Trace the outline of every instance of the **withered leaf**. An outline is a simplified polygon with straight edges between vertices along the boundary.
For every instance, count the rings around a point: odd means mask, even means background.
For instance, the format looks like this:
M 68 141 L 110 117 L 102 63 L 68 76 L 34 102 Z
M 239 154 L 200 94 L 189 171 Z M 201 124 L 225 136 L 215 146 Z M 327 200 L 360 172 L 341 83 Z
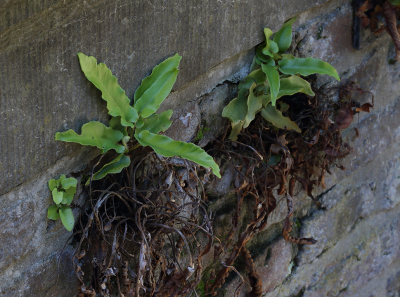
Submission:
M 310 142 L 303 141 L 309 146 L 307 147 L 310 147 L 317 143 L 319 138 L 320 132 L 320 130 L 318 130 L 318 131 L 313 137 Z
M 336 149 L 332 147 L 326 147 L 324 150 L 324 152 L 328 155 L 333 157 L 337 157 L 339 156 L 339 152 L 338 149 Z
M 359 132 L 358 128 L 355 127 L 354 129 L 356 133 L 356 138 L 359 137 Z
M 321 185 L 323 188 L 324 189 L 326 189 L 325 180 L 325 174 L 323 174 L 320 179 L 320 181 L 319 181 Z
M 76 256 L 77 259 L 81 259 L 82 258 L 86 255 L 86 251 L 82 250 L 79 254 L 79 255 Z
M 343 105 L 340 109 L 335 119 L 335 122 L 339 130 L 340 129 L 344 129 L 348 127 L 351 123 L 353 119 L 353 113 L 352 109 L 350 105 Z
M 331 119 L 328 119 L 330 118 L 326 116 L 325 118 L 324 116 L 323 127 L 324 130 L 328 130 L 329 126 L 334 123 Z
M 400 62 L 400 36 L 399 32 L 397 28 L 396 9 L 397 8 L 388 1 L 386 1 L 383 5 L 383 15 L 385 19 L 386 23 L 386 27 L 388 32 L 392 39 L 395 45 L 395 55 L 396 53 L 395 59 Z
M 373 108 L 373 105 L 369 103 L 366 103 L 364 104 L 360 107 L 355 109 L 356 112 L 368 112 L 368 113 L 370 112 L 370 108 Z
M 280 186 L 278 190 L 278 195 L 283 195 L 285 193 L 286 189 L 286 179 L 283 173 L 281 173 L 281 179 Z
M 286 139 L 285 140 L 285 135 L 281 135 L 280 137 L 279 135 L 277 142 L 281 144 L 282 145 L 280 145 L 276 143 L 272 144 L 270 150 L 272 154 L 279 154 L 280 150 L 284 149 L 281 146 L 286 147 L 287 142 L 288 143 Z

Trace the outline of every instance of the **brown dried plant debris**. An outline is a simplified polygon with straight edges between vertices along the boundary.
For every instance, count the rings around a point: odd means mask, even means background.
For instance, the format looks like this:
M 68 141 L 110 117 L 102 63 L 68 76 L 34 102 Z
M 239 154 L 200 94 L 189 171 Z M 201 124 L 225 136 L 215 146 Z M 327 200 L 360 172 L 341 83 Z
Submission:
M 248 297 L 261 297 L 263 293 L 262 288 L 262 281 L 256 270 L 256 268 L 253 260 L 249 251 L 244 247 L 243 246 L 242 251 L 245 262 L 245 266 L 246 268 L 249 272 L 248 276 L 250 285 L 252 288 L 251 292 L 250 292 L 245 296 Z
M 351 147 L 343 141 L 341 131 L 350 125 L 355 114 L 361 111 L 367 111 L 374 106 L 368 103 L 361 106 L 352 100 L 351 93 L 356 90 L 361 94 L 366 93 L 352 83 L 339 89 L 339 101 L 335 102 L 320 90 L 314 90 L 317 95 L 313 98 L 300 94 L 283 98 L 281 102 L 290 107 L 284 112 L 301 128 L 302 134 L 275 128 L 269 124 L 261 117 L 257 117 L 248 128 L 240 133 L 237 141 L 224 140 L 220 142 L 214 143 L 214 157 L 222 162 L 230 162 L 236 169 L 235 183 L 237 199 L 237 206 L 232 218 L 231 229 L 223 247 L 218 249 L 215 259 L 220 258 L 223 250 L 227 255 L 221 261 L 223 265 L 216 271 L 213 283 L 206 286 L 206 293 L 215 296 L 224 283 L 241 250 L 245 255 L 245 259 L 249 260 L 249 255 L 246 251 L 246 244 L 250 242 L 251 238 L 266 227 L 269 215 L 276 207 L 275 189 L 278 195 L 286 195 L 288 213 L 284 222 L 282 234 L 286 241 L 298 244 L 316 244 L 316 240 L 312 238 L 296 238 L 290 235 L 292 228 L 291 218 L 294 212 L 293 197 L 297 195 L 294 190 L 297 182 L 301 188 L 319 207 L 321 202 L 315 200 L 312 193 L 315 188 L 319 186 L 324 187 L 325 174 L 334 166 L 344 169 L 340 161 L 352 151 Z M 240 224 L 239 219 L 245 197 L 253 205 L 253 215 L 243 232 L 237 233 Z M 258 288 L 262 287 L 261 280 L 256 276 L 255 267 L 251 268 L 250 262 L 246 262 L 246 266 L 251 272 L 250 277 L 253 289 L 249 296 L 258 296 Z
M 391 4 L 388 0 L 379 1 L 381 0 L 367 0 L 357 9 L 356 14 L 357 17 L 361 18 L 361 23 L 363 28 L 365 29 L 369 26 L 372 32 L 377 35 L 385 31 L 390 35 L 395 45 L 395 60 L 400 61 L 400 43 L 399 26 L 397 25 L 397 21 L 400 20 L 400 6 Z
M 200 194 L 202 186 L 198 172 L 199 168 L 193 163 L 179 159 L 166 159 L 154 153 L 142 151 L 142 154 L 133 158 L 131 166 L 114 180 L 110 179 L 93 183 L 84 213 L 81 217 L 79 230 L 81 235 L 77 249 L 73 258 L 73 262 L 76 274 L 80 281 L 78 296 L 155 296 L 159 297 L 182 296 L 192 293 L 200 281 L 203 266 L 202 258 L 211 251 L 214 238 L 209 210 Z

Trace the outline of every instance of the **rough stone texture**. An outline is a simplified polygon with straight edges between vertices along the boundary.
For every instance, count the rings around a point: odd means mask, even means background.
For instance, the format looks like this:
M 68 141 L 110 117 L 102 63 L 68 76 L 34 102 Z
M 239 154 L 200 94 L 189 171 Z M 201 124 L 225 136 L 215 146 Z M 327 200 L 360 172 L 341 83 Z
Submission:
M 290 272 L 291 266 L 292 253 L 292 249 L 291 244 L 287 242 L 283 239 L 281 239 L 276 242 L 268 249 L 266 251 L 265 255 L 261 255 L 254 264 L 262 267 L 257 271 L 259 275 L 263 280 L 263 290 L 268 291 L 272 290 L 284 280 Z M 268 259 L 267 257 L 269 253 L 271 255 Z
M 375 94 L 375 106 L 371 113 L 358 115 L 344 135 L 355 151 L 344 161 L 345 171 L 336 170 L 326 181 L 327 189 L 315 191 L 322 201 L 322 209 L 317 209 L 306 196 L 296 197 L 294 219 L 299 221 L 298 235 L 315 237 L 319 242 L 313 246 L 296 247 L 281 239 L 282 222 L 286 215 L 285 200 L 279 199 L 277 208 L 270 218 L 270 227 L 248 245 L 262 277 L 265 296 L 399 296 L 400 292 L 400 203 L 400 95 L 400 64 L 389 65 L 388 60 L 394 56 L 394 46 L 387 35 L 376 37 L 368 31 L 362 33 L 362 51 L 353 51 L 351 44 L 352 9 L 349 0 L 253 1 L 176 1 L 169 3 L 159 0 L 142 1 L 24 0 L 0 0 L 0 64 L 2 71 L 0 82 L 0 195 L 1 218 L 0 223 L 0 296 L 73 296 L 76 291 L 76 280 L 70 266 L 72 247 L 67 246 L 62 255 L 57 284 L 57 258 L 69 235 L 59 223 L 46 220 L 46 211 L 51 202 L 47 181 L 61 174 L 80 171 L 97 152 L 81 148 L 77 145 L 54 142 L 54 133 L 72 128 L 78 131 L 82 124 L 90 120 L 107 121 L 105 106 L 98 91 L 83 77 L 75 53 L 79 51 L 95 56 L 110 67 L 130 98 L 143 77 L 160 61 L 178 51 L 183 57 L 175 90 L 162 105 L 161 110 L 174 109 L 174 125 L 169 133 L 173 138 L 188 141 L 194 139 L 202 127 L 210 128 L 199 143 L 204 145 L 218 134 L 226 123 L 220 116 L 222 108 L 235 94 L 235 84 L 246 76 L 256 46 L 263 38 L 260 30 L 266 25 L 275 31 L 289 17 L 297 15 L 292 52 L 298 56 L 312 56 L 332 63 L 337 69 L 343 84 L 353 81 Z M 215 201 L 217 230 L 231 222 L 230 212 L 235 206 L 236 196 L 227 194 L 226 199 Z M 234 175 L 232 168 L 222 168 L 226 173 L 215 189 L 216 196 L 229 192 Z M 233 279 L 220 291 L 231 297 L 239 282 Z M 335 86 L 327 76 L 319 76 L 317 84 Z M 361 137 L 355 138 L 354 127 L 358 128 Z M 367 103 L 369 96 L 359 97 Z
M 82 165 L 86 163 L 97 154 L 85 148 L 70 156 L 64 157 L 38 177 L 19 186 L 11 192 L 1 196 L 0 205 L 2 212 L 0 223 L 0 282 L 0 296 L 73 296 L 77 289 L 76 280 L 71 261 L 73 249 L 68 245 L 63 252 L 59 268 L 57 267 L 59 255 L 71 234 L 66 231 L 60 220 L 55 222 L 47 219 L 47 209 L 52 203 L 51 195 L 47 185 L 49 179 L 58 178 L 61 174 L 77 172 L 83 169 Z M 74 203 L 79 206 L 80 199 L 76 197 Z M 74 211 L 76 216 L 79 210 L 77 207 Z

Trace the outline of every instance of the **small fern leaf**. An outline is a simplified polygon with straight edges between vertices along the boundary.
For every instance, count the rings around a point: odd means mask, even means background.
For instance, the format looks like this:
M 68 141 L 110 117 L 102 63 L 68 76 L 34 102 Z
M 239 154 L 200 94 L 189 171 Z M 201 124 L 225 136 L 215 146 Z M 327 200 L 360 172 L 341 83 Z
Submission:
M 59 210 L 59 214 L 62 222 L 64 226 L 68 231 L 72 231 L 73 227 L 75 223 L 73 214 L 71 208 L 68 206 L 61 206 L 61 208 Z
M 65 132 L 57 132 L 55 136 L 55 140 L 78 143 L 84 145 L 88 145 L 97 147 L 103 150 L 103 154 L 104 153 L 111 149 L 115 149 L 119 153 L 123 153 L 125 149 L 124 145 L 116 144 L 123 139 L 123 134 L 119 131 L 114 130 L 97 121 L 92 121 L 85 124 L 81 127 L 82 132 L 80 136 L 71 129 Z
M 142 131 L 146 130 L 154 134 L 158 134 L 160 132 L 164 132 L 170 127 L 172 123 L 170 120 L 171 117 L 173 112 L 172 110 L 168 110 L 166 111 L 165 111 L 160 114 L 154 114 L 147 118 L 143 119 L 143 124 L 140 128 L 136 127 L 135 133 L 138 134 Z
M 118 156 L 113 160 L 109 163 L 105 165 L 97 172 L 93 175 L 92 180 L 92 181 L 97 180 L 104 178 L 107 174 L 111 174 L 120 173 L 122 170 L 130 165 L 130 158 L 123 154 L 121 154 Z M 87 186 L 90 182 L 90 178 L 86 183 Z
M 284 117 L 281 112 L 281 111 L 277 110 L 276 107 L 269 103 L 266 107 L 261 110 L 261 114 L 264 119 L 270 122 L 276 127 L 282 129 L 290 130 L 294 130 L 299 133 L 301 133 L 300 129 L 295 122 L 291 121 L 289 117 Z
M 135 93 L 134 98 L 135 103 L 134 107 L 138 113 L 143 119 L 148 117 L 157 111 L 160 105 L 171 91 L 177 77 L 179 71 L 177 68 L 182 57 L 177 54 L 176 55 L 167 59 L 155 67 L 152 72 L 151 75 L 142 80 L 141 84 Z
M 217 177 L 221 177 L 219 167 L 215 162 L 211 156 L 207 154 L 204 150 L 197 146 L 191 143 L 187 143 L 173 140 L 167 136 L 159 135 L 154 134 L 146 130 L 134 135 L 139 142 L 142 146 L 148 146 L 152 147 L 155 152 L 166 157 L 178 156 L 185 159 L 192 161 L 202 166 L 207 168 L 211 168 L 213 172 Z
M 335 68 L 328 63 L 318 59 L 308 57 L 310 58 L 301 58 L 287 59 L 283 59 L 278 62 L 280 67 L 279 69 L 282 73 L 291 75 L 300 74 L 306 76 L 317 73 L 322 74 L 326 74 L 331 76 L 340 81 L 338 74 Z
M 92 56 L 87 56 L 82 53 L 78 53 L 79 60 L 81 68 L 88 80 L 92 82 L 102 93 L 102 97 L 107 103 L 109 114 L 115 117 L 120 116 L 122 126 L 128 126 L 133 127 L 133 123 L 135 123 L 138 117 L 136 110 L 130 105 L 130 100 L 125 94 L 125 92 L 119 85 L 116 77 L 112 75 L 111 70 L 103 63 L 97 64 L 97 60 Z

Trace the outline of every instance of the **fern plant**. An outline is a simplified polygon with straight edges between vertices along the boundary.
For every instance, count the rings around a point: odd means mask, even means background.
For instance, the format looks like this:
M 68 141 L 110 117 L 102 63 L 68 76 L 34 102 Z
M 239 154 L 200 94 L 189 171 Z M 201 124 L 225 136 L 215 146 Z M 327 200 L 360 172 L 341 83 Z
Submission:
M 274 34 L 269 28 L 265 28 L 264 32 L 266 40 L 261 45 L 256 48 L 256 53 L 251 66 L 250 73 L 239 87 L 238 97 L 233 99 L 224 109 L 222 115 L 230 119 L 232 128 L 229 138 L 236 141 L 238 135 L 243 128 L 247 128 L 258 112 L 261 112 L 261 116 L 275 127 L 290 130 L 294 130 L 300 133 L 301 131 L 297 124 L 288 118 L 283 116 L 281 111 L 276 108 L 276 101 L 281 97 L 298 93 L 303 93 L 311 96 L 315 95 L 309 83 L 301 77 L 317 73 L 322 74 L 327 74 L 339 80 L 340 79 L 334 67 L 327 63 L 321 60 L 313 58 L 297 58 L 289 54 L 284 54 L 290 46 L 292 41 L 292 24 L 295 20 L 295 17 L 285 23 L 279 31 Z
M 77 182 L 76 178 L 66 178 L 66 175 L 61 175 L 59 179 L 56 180 L 54 179 L 49 180 L 48 184 L 49 188 L 52 193 L 53 200 L 55 204 L 48 208 L 48 218 L 53 220 L 57 220 L 61 218 L 61 220 L 65 228 L 69 231 L 71 231 L 74 225 L 74 217 L 71 210 L 70 205 L 73 199 L 76 192 Z
M 178 68 L 181 58 L 178 54 L 165 60 L 153 69 L 151 75 L 143 79 L 135 93 L 133 106 L 114 76 L 104 63 L 97 64 L 97 60 L 93 57 L 78 53 L 79 60 L 81 68 L 88 80 L 92 82 L 102 93 L 102 97 L 107 103 L 108 112 L 111 116 L 109 127 L 97 121 L 92 121 L 82 126 L 80 135 L 71 130 L 62 133 L 56 132 L 55 140 L 78 143 L 97 147 L 101 149 L 103 154 L 113 149 L 118 153 L 117 157 L 103 167 L 93 175 L 92 180 L 99 180 L 111 173 L 118 173 L 130 164 L 130 158 L 126 154 L 132 149 L 142 146 L 150 146 L 157 153 L 166 157 L 178 156 L 192 161 L 207 168 L 211 168 L 214 174 L 220 178 L 219 168 L 211 156 L 199 147 L 193 144 L 174 140 L 158 133 L 166 131 L 172 123 L 170 119 L 172 115 L 172 110 L 168 110 L 159 114 L 155 114 L 161 104 L 170 92 L 176 80 L 178 73 Z M 135 138 L 138 143 L 131 148 L 131 144 Z

